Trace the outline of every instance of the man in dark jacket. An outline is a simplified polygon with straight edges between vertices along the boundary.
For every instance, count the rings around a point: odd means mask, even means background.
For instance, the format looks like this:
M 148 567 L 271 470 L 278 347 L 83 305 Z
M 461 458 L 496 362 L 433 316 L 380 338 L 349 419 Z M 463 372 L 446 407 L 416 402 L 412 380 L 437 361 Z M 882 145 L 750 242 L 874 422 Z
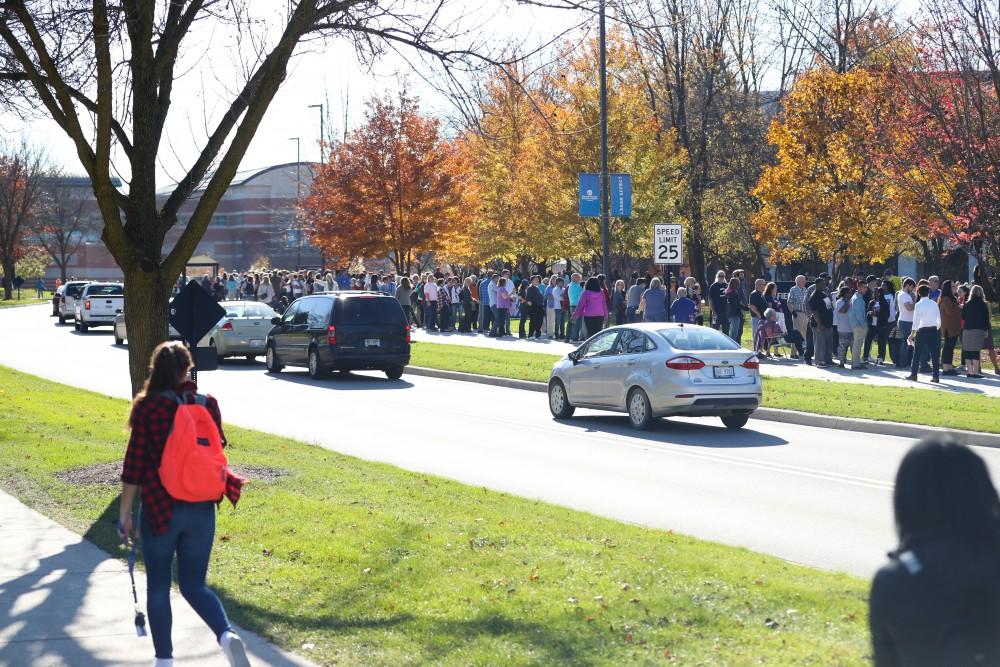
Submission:
M 525 300 L 528 307 L 529 326 L 528 333 L 529 338 L 533 336 L 538 340 L 541 336 L 541 330 L 544 319 L 544 305 L 543 295 L 539 287 L 541 278 L 538 274 L 531 277 L 531 282 L 525 293 Z M 522 313 L 522 319 L 526 316 Z
M 832 363 L 833 349 L 833 305 L 831 297 L 826 291 L 826 281 L 821 277 L 815 281 L 815 288 L 807 300 L 812 319 L 811 327 L 815 346 L 815 359 L 817 367 L 826 367 Z

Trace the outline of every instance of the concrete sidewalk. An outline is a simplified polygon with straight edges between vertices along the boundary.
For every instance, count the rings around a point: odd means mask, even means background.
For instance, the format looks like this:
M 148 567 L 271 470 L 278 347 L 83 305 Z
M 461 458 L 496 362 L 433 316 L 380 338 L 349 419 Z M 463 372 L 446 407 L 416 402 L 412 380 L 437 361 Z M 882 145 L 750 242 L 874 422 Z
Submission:
M 819 380 L 835 382 L 898 387 L 916 387 L 957 394 L 979 394 L 987 396 L 1000 397 L 1000 376 L 984 369 L 984 379 L 969 379 L 962 376 L 942 376 L 940 385 L 931 383 L 929 374 L 921 374 L 917 383 L 906 380 L 908 372 L 891 366 L 871 367 L 862 371 L 854 371 L 833 366 L 823 369 L 808 365 L 801 361 L 786 358 L 771 361 L 763 360 L 760 367 L 763 376 Z M 563 355 L 578 346 L 564 342 L 544 339 L 520 339 L 516 337 L 492 338 L 481 335 L 452 332 L 427 332 L 422 329 L 414 329 L 411 333 L 412 341 L 460 345 L 493 349 Z
M 0 560 L 0 667 L 38 667 L 147 666 L 153 663 L 152 638 L 135 636 L 134 609 L 127 566 L 69 530 L 30 509 L 12 497 L 0 491 L 0 536 L 3 556 Z M 227 665 L 212 633 L 175 590 L 172 598 L 175 664 L 202 667 Z M 285 667 L 312 665 L 306 660 L 286 653 L 247 631 L 239 631 L 247 646 L 252 664 Z M 136 584 L 144 614 L 145 573 L 136 571 Z

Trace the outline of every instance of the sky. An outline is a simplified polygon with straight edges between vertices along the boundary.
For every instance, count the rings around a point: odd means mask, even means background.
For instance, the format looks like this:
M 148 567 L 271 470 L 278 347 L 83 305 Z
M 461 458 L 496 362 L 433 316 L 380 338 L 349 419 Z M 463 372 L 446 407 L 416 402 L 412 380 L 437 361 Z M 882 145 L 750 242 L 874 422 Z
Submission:
M 413 51 L 404 51 L 410 58 L 389 52 L 370 68 L 360 63 L 352 44 L 342 40 L 304 46 L 294 56 L 286 79 L 269 108 L 242 163 L 241 171 L 301 160 L 319 161 L 320 110 L 308 105 L 324 104 L 325 134 L 341 137 L 346 120 L 349 129 L 361 123 L 366 98 L 398 90 L 403 82 L 420 98 L 425 111 L 448 120 L 456 114 L 449 99 L 423 80 L 434 73 L 434 69 L 412 58 Z M 180 179 L 206 142 L 207 130 L 230 103 L 240 73 L 235 36 L 206 24 L 194 30 L 177 71 L 184 72 L 175 85 L 157 172 L 159 189 Z M 458 3 L 467 13 L 459 24 L 495 47 L 513 41 L 531 49 L 574 27 L 585 17 L 580 12 L 485 2 L 480 6 L 469 0 Z M 25 120 L 0 113 L 0 132 L 10 137 L 26 136 L 30 143 L 43 146 L 51 162 L 72 174 L 83 174 L 73 145 L 54 121 L 38 118 Z M 274 31 L 281 20 L 286 0 L 254 0 L 254 8 Z M 115 164 L 126 167 L 121 158 Z

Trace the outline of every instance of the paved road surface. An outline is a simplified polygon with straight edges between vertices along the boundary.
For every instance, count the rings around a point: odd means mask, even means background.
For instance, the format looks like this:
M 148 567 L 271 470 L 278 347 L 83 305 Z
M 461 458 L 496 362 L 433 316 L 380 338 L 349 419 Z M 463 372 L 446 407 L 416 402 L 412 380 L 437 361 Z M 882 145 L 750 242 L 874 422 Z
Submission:
M 894 544 L 890 506 L 891 482 L 900 459 L 910 444 L 907 440 L 752 420 L 744 431 L 726 431 L 717 419 L 671 419 L 642 434 L 630 430 L 625 417 L 581 410 L 572 421 L 557 424 L 549 415 L 543 394 L 422 377 L 392 382 L 373 372 L 312 382 L 303 371 L 293 370 L 271 377 L 259 362 L 226 361 L 222 370 L 201 375 L 201 387 L 219 397 L 226 421 L 312 442 L 337 451 L 555 503 L 614 518 L 676 531 L 774 554 L 797 562 L 869 576 Z M 113 346 L 110 333 L 100 330 L 82 335 L 54 323 L 43 306 L 8 309 L 0 313 L 0 364 L 116 396 L 128 397 L 127 350 Z M 1000 479 L 1000 451 L 981 449 L 996 477 Z
M 872 367 L 862 371 L 854 371 L 833 366 L 823 369 L 808 365 L 801 361 L 786 358 L 778 360 L 764 360 L 761 365 L 761 371 L 764 376 L 821 380 L 828 381 L 909 388 L 916 385 L 905 379 L 909 371 L 896 369 L 892 366 Z M 455 332 L 427 332 L 422 329 L 415 329 L 412 336 L 414 341 L 562 355 L 576 348 L 576 344 L 544 339 L 519 339 L 515 337 L 495 338 L 472 334 L 463 334 Z M 960 376 L 942 376 L 940 385 L 931 383 L 929 374 L 921 374 L 917 386 L 957 394 L 978 394 L 1000 397 L 1000 376 L 986 370 L 984 379 L 970 379 Z

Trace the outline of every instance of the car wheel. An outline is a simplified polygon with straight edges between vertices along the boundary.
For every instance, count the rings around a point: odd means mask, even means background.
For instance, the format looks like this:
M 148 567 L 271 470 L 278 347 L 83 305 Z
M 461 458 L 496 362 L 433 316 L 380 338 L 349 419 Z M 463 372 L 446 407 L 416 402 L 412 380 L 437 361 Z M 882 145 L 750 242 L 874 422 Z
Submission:
M 560 379 L 554 379 L 549 383 L 548 395 L 550 411 L 555 419 L 567 419 L 572 417 L 576 408 L 569 403 L 567 393 L 564 385 Z
M 120 337 L 119 338 L 118 332 L 116 327 L 114 330 L 114 343 L 116 346 L 120 346 L 124 344 L 124 339 Z
M 394 366 L 385 370 L 385 373 L 388 379 L 393 380 L 397 380 L 401 378 L 404 372 L 404 366 Z
M 745 426 L 749 419 L 750 414 L 738 414 L 736 415 L 729 415 L 721 416 L 721 420 L 728 429 L 739 429 Z
M 215 356 L 219 364 L 221 364 L 224 358 L 224 357 L 219 354 L 217 345 L 214 339 L 210 339 L 209 348 Z
M 274 374 L 280 373 L 283 367 L 280 362 L 278 355 L 272 344 L 266 349 L 265 360 L 266 368 L 267 372 Z
M 647 430 L 652 421 L 653 417 L 650 403 L 645 391 L 639 388 L 635 388 L 630 393 L 628 397 L 628 415 L 631 426 L 637 430 Z
M 317 349 L 314 347 L 309 349 L 308 358 L 308 372 L 310 377 L 314 379 L 320 379 L 326 376 L 327 374 L 326 370 L 324 369 Z

